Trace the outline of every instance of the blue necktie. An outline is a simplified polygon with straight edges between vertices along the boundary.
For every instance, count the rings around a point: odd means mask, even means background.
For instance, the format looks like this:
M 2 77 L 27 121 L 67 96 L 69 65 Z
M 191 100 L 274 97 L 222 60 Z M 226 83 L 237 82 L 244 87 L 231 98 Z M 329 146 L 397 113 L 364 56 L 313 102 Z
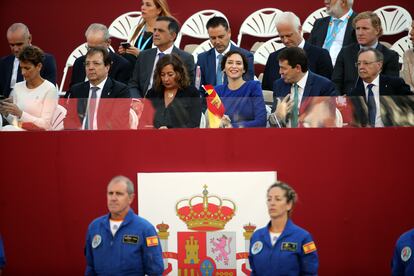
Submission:
M 223 73 L 221 69 L 221 64 L 223 56 L 224 55 L 220 54 L 217 57 L 217 62 L 216 79 L 216 85 L 224 84 L 223 83 Z
M 367 85 L 368 93 L 368 98 L 367 102 L 368 108 L 368 112 L 369 122 L 370 126 L 375 127 L 376 111 L 376 104 L 374 95 L 372 89 L 374 86 L 373 84 L 369 84 Z
M 334 41 L 339 30 L 339 26 L 342 21 L 343 20 L 337 19 L 333 19 L 333 25 L 329 34 L 327 34 L 323 48 L 328 50 L 329 51 Z
M 97 89 L 98 91 L 99 87 L 91 87 L 91 97 L 89 101 L 89 103 L 87 119 L 85 126 L 85 129 L 93 130 L 93 123 L 95 112 L 96 107 Z
M 161 52 L 159 54 L 158 52 L 159 59 L 160 59 L 165 56 L 165 53 Z
M 299 103 L 299 99 L 298 84 L 296 83 L 295 82 L 293 86 L 294 88 L 294 101 L 293 105 L 292 114 L 291 127 L 293 128 L 297 128 L 298 126 L 298 117 L 299 109 L 298 107 Z

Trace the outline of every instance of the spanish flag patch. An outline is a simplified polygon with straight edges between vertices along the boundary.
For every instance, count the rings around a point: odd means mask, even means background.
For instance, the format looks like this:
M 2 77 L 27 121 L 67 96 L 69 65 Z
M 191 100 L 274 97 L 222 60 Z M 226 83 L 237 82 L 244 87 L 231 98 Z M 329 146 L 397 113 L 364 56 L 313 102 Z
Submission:
M 157 246 L 158 246 L 159 242 L 158 241 L 158 237 L 156 236 L 150 236 L 152 237 L 147 237 L 146 239 L 146 243 L 148 247 Z
M 315 243 L 312 241 L 308 243 L 307 242 L 304 246 L 303 244 L 303 250 L 305 254 L 308 254 L 317 250 L 316 247 Z

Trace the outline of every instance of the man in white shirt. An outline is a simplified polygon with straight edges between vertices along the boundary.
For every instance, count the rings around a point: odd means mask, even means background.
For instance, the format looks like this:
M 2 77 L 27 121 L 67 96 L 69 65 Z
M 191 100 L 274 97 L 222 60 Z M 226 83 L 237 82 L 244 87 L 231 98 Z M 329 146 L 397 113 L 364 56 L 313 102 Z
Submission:
M 108 77 L 108 73 L 111 65 L 111 58 L 106 48 L 102 47 L 95 47 L 89 49 L 86 55 L 84 66 L 88 80 L 84 82 L 73 85 L 68 91 L 65 96 L 67 99 L 67 107 L 68 113 L 64 123 L 65 129 L 107 130 L 122 129 L 129 129 L 129 108 L 131 101 L 128 87 L 124 84 Z
M 352 21 L 357 14 L 352 10 L 353 0 L 323 0 L 326 7 L 326 12 L 330 15 L 319 19 L 315 20 L 308 42 L 316 46 L 322 47 L 328 50 L 332 60 L 332 64 L 335 65 L 338 54 L 343 47 L 357 42 L 355 31 L 352 25 Z
M 412 95 L 409 86 L 405 84 L 404 80 L 398 77 L 389 76 L 381 74 L 382 66 L 383 68 L 384 57 L 381 51 L 371 48 L 366 48 L 359 51 L 356 67 L 358 68 L 359 80 L 355 88 L 350 92 L 348 96 L 359 96 L 363 98 L 367 108 L 363 108 L 359 105 L 356 106 L 356 111 L 360 113 L 364 110 L 368 110 L 368 114 L 358 114 L 356 119 L 360 121 L 362 126 L 381 127 L 388 125 L 383 119 L 383 111 L 386 106 L 380 104 L 383 100 L 381 96 L 404 95 Z M 355 100 L 353 104 L 357 103 Z
M 181 58 L 185 65 L 192 83 L 194 85 L 194 61 L 193 56 L 175 47 L 174 42 L 179 31 L 179 27 L 178 23 L 174 18 L 165 16 L 157 17 L 157 20 L 154 26 L 153 43 L 157 48 L 148 49 L 139 53 L 132 76 L 129 82 L 129 87 L 132 98 L 145 98 L 148 90 L 152 88 L 154 69 L 160 57 L 166 54 L 176 53 Z
M 298 47 L 289 47 L 280 52 L 278 56 L 281 78 L 274 82 L 273 93 L 274 103 L 273 103 L 271 119 L 269 117 L 269 121 L 272 125 L 281 126 L 301 127 L 301 123 L 298 118 L 302 112 L 306 98 L 316 96 L 337 96 L 334 84 L 328 79 L 320 76 L 308 70 L 308 60 L 305 51 Z
M 32 37 L 27 26 L 22 23 L 14 23 L 7 29 L 7 38 L 9 46 L 10 46 L 11 54 L 0 59 L 0 94 L 7 98 L 17 82 L 23 81 L 23 77 L 20 70 L 19 65 L 18 57 L 20 53 L 25 46 L 31 45 Z M 45 53 L 45 58 L 41 72 L 41 76 L 45 79 L 49 80 L 51 83 L 56 84 L 56 63 L 55 59 L 52 55 Z
M 298 47 L 304 49 L 307 55 L 309 70 L 317 74 L 330 79 L 332 74 L 333 68 L 330 56 L 328 51 L 317 46 L 311 44 L 304 40 L 302 33 L 302 28 L 299 17 L 291 12 L 278 13 L 275 19 L 277 31 L 282 42 L 286 47 Z M 262 83 L 262 88 L 265 90 L 272 90 L 274 81 L 280 78 L 279 70 L 278 57 L 279 54 L 285 47 L 270 54 L 267 61 L 264 72 Z

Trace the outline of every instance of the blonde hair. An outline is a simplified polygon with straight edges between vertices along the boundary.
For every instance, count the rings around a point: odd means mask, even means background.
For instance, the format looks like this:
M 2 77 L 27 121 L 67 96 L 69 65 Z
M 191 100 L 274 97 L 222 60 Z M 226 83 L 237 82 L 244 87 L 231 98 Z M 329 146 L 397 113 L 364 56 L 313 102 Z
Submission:
M 166 0 L 152 0 L 157 8 L 162 10 L 158 16 L 171 16 L 171 15 L 168 4 Z M 138 36 L 141 32 L 146 23 L 145 20 L 142 19 L 135 30 L 130 40 L 130 41 L 134 41 Z

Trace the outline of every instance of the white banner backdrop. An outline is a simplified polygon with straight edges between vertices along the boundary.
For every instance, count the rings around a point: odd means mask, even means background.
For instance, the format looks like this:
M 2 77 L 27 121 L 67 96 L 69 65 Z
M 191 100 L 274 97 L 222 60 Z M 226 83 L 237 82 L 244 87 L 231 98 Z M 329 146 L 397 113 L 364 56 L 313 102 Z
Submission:
M 231 231 L 236 233 L 236 252 L 241 253 L 246 252 L 243 226 L 250 223 L 255 225 L 260 228 L 267 224 L 269 220 L 266 204 L 266 191 L 269 186 L 277 180 L 277 176 L 276 172 L 209 172 L 167 173 L 138 173 L 138 207 L 139 215 L 150 221 L 155 226 L 159 224 L 164 223 L 169 225 L 169 237 L 167 243 L 168 249 L 164 251 L 177 253 L 177 232 L 191 232 L 186 225 L 177 215 L 176 203 L 184 199 L 189 199 L 194 196 L 203 196 L 203 190 L 207 185 L 208 196 L 216 196 L 222 199 L 229 199 L 235 204 L 236 208 L 234 217 L 227 223 L 222 231 Z M 168 262 L 172 264 L 174 270 L 168 275 L 178 275 L 177 261 L 168 259 Z M 238 261 L 238 270 L 237 275 L 243 275 L 240 268 L 245 259 Z M 180 202 L 180 207 L 188 205 L 188 201 Z M 211 203 L 216 202 L 213 197 L 209 199 Z M 203 200 L 197 199 L 196 202 L 199 203 Z M 226 204 L 226 206 L 232 207 L 232 205 Z

